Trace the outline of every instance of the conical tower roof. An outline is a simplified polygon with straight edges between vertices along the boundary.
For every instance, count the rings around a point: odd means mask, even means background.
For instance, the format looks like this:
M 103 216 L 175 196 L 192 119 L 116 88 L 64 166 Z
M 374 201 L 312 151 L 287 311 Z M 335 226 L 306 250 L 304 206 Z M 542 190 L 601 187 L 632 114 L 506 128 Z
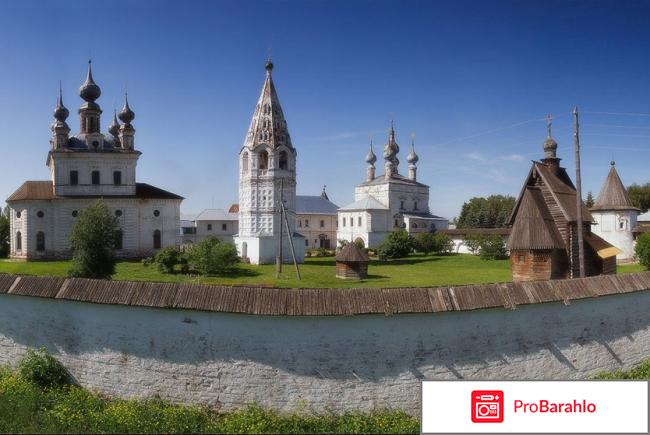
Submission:
M 293 148 L 285 119 L 272 78 L 273 63 L 269 60 L 266 64 L 266 76 L 245 141 L 245 146 L 252 149 L 260 145 L 266 145 L 272 148 L 277 148 L 284 145 L 290 148 Z
M 615 162 L 612 161 L 609 173 L 598 196 L 594 205 L 591 210 L 595 211 L 618 210 L 638 210 L 632 202 L 619 176 L 615 167 Z

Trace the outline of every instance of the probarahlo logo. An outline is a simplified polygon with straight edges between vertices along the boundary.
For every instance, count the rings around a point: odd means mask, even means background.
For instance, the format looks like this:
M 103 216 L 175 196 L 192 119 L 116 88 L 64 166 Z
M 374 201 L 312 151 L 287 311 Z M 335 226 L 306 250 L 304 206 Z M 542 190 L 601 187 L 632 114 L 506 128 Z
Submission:
M 501 423 L 504 419 L 504 393 L 500 390 L 474 390 L 471 394 L 471 418 L 473 423 Z

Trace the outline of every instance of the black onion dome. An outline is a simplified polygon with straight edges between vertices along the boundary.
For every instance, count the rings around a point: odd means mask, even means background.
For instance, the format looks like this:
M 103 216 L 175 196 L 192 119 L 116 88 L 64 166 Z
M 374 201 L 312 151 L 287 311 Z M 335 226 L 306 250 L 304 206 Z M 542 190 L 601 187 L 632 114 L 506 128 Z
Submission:
M 88 102 L 93 102 L 100 97 L 101 93 L 101 89 L 94 81 L 92 75 L 91 61 L 89 61 L 88 68 L 87 76 L 85 81 L 79 89 L 79 94 L 81 98 Z
M 115 109 L 113 119 L 111 123 L 108 127 L 108 132 L 112 135 L 116 137 L 118 136 L 120 127 L 117 118 L 117 114 Z
M 62 99 L 62 94 L 60 90 L 60 94 L 57 100 L 57 104 L 54 110 L 53 114 L 55 119 L 60 122 L 65 122 L 65 121 L 69 115 L 69 111 L 68 110 L 63 104 Z
M 125 94 L 125 102 L 124 106 L 119 114 L 119 119 L 126 124 L 129 124 L 133 121 L 135 117 L 135 113 L 133 112 L 129 106 L 128 100 L 128 96 L 129 95 Z

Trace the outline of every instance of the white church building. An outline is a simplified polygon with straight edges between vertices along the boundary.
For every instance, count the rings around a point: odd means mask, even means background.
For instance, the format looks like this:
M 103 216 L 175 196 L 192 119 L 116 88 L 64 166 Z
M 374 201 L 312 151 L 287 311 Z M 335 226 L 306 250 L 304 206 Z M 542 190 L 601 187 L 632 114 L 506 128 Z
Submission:
M 283 262 L 292 262 L 289 236 L 293 244 L 297 262 L 304 262 L 305 248 L 304 237 L 296 232 L 296 168 L 297 152 L 292 144 L 287 125 L 275 88 L 272 77 L 273 63 L 269 60 L 266 64 L 266 77 L 244 143 L 239 154 L 240 171 L 239 184 L 239 232 L 234 238 L 239 254 L 244 260 L 254 264 L 263 264 L 274 263 L 281 242 Z M 284 204 L 286 223 L 281 217 L 280 208 Z
M 429 232 L 448 228 L 448 219 L 431 214 L 429 208 L 429 186 L 417 181 L 417 163 L 419 159 L 414 149 L 414 143 L 411 144 L 411 151 L 407 156 L 408 176 L 399 175 L 399 146 L 396 141 L 392 121 L 383 153 L 385 173 L 375 177 L 375 165 L 377 158 L 374 153 L 371 142 L 369 151 L 366 157 L 367 169 L 366 181 L 356 186 L 355 191 L 354 202 L 338 209 L 337 240 L 362 241 L 365 247 L 375 247 L 381 244 L 389 233 L 395 229 L 402 228 L 411 233 Z
M 593 206 L 590 211 L 594 219 L 593 232 L 622 251 L 617 256 L 617 262 L 629 262 L 634 260 L 634 246 L 635 242 L 634 231 L 637 227 L 637 220 L 640 210 L 634 206 L 617 172 L 614 161 L 612 161 L 610 170 L 599 194 Z
M 83 101 L 79 110 L 80 132 L 72 137 L 66 121 L 70 112 L 64 107 L 61 89 L 54 113 L 55 120 L 51 126 L 52 135 L 46 164 L 50 172 L 50 179 L 46 181 L 27 181 L 6 200 L 10 209 L 10 257 L 19 259 L 71 257 L 69 235 L 79 212 L 99 198 L 103 199 L 117 218 L 121 229 L 117 242 L 117 257 L 139 257 L 152 255 L 158 248 L 177 244 L 180 220 L 180 205 L 182 197 L 153 186 L 136 182 L 136 166 L 141 153 L 134 146 L 135 130 L 132 123 L 135 117 L 126 97 L 123 110 L 115 114 L 106 134 L 100 131 L 101 108 L 95 101 L 101 96 L 100 87 L 94 82 L 89 61 L 86 80 L 78 91 Z

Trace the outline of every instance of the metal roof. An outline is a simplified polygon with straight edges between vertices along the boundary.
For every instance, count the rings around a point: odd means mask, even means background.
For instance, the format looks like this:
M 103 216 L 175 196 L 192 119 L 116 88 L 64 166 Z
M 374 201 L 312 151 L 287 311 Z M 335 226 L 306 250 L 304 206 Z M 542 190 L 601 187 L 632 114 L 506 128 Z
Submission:
M 25 181 L 7 200 L 7 202 L 23 200 L 52 200 L 76 198 L 128 198 L 151 199 L 184 199 L 183 197 L 167 191 L 145 183 L 136 183 L 136 195 L 81 195 L 55 196 L 52 181 Z
M 394 174 L 393 176 L 387 179 L 384 175 L 380 175 L 376 177 L 372 180 L 360 184 L 361 186 L 372 185 L 379 185 L 387 183 L 396 184 L 401 184 L 414 185 L 424 187 L 430 187 L 426 185 L 399 174 Z
M 204 210 L 196 216 L 195 221 L 236 221 L 239 219 L 239 215 L 236 213 L 230 213 L 222 209 L 207 209 Z
M 296 195 L 296 214 L 312 214 L 333 215 L 337 215 L 338 206 L 322 196 L 312 196 Z
M 382 204 L 373 197 L 369 195 L 359 200 L 340 208 L 339 210 L 344 211 L 371 210 L 389 210 L 389 208 Z

